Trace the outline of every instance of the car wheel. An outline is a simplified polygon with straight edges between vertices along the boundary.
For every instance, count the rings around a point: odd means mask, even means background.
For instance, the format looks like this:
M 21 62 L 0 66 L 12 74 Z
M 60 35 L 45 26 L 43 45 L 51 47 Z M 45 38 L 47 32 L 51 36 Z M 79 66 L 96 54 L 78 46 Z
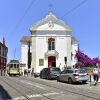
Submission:
M 86 84 L 87 81 L 82 81 L 83 84 Z
M 60 80 L 58 76 L 57 78 L 57 82 L 60 82 Z
M 70 84 L 72 84 L 72 79 L 70 77 L 68 80 L 69 85 Z
M 43 78 L 41 74 L 40 75 L 41 80 Z
M 51 79 L 49 78 L 51 77 L 47 76 L 47 80 Z

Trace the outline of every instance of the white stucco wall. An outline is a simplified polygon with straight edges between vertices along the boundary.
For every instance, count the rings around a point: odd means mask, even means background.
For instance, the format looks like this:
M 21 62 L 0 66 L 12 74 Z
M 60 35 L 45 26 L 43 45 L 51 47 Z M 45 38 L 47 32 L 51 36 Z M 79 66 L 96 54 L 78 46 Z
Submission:
M 59 64 L 62 70 L 62 66 L 63 68 L 65 64 L 64 57 L 67 56 L 67 44 L 66 46 L 67 42 L 67 37 L 64 37 L 60 36 L 62 37 L 57 37 L 56 40 L 56 49 L 59 54 L 58 58 L 56 59 L 57 63 L 56 61 L 56 66 L 59 66 Z
M 26 64 L 26 67 L 22 67 L 21 71 L 22 69 L 22 72 L 24 72 L 24 69 L 28 69 L 28 65 L 27 67 L 28 61 L 28 43 L 26 42 L 21 42 L 21 62 L 22 64 Z M 32 52 L 32 45 L 30 45 L 30 52 Z
M 36 72 L 39 73 L 43 68 L 48 67 L 48 59 L 45 55 L 45 51 L 46 53 L 48 49 L 48 37 L 49 36 L 45 35 L 49 33 L 44 33 L 43 37 L 38 31 L 37 35 L 38 35 L 36 38 Z M 54 34 L 50 34 L 55 38 L 55 49 L 59 54 L 56 58 L 56 67 L 59 67 L 60 64 L 61 71 L 62 70 L 65 64 L 64 57 L 67 56 L 67 44 L 66 46 L 67 42 L 67 35 L 65 36 L 59 36 L 59 34 L 55 33 Z M 22 69 L 24 72 L 24 69 L 28 69 L 27 63 L 28 61 L 28 54 L 27 56 L 28 52 L 28 43 L 26 42 L 22 42 L 21 45 L 21 63 L 26 64 L 26 67 L 23 67 Z M 71 64 L 74 65 L 75 65 L 75 64 L 77 61 L 77 59 L 75 59 L 75 55 L 77 50 L 78 50 L 78 45 L 75 41 L 75 43 L 72 43 L 72 47 L 71 45 L 72 49 L 71 51 L 73 55 L 72 57 L 72 61 Z M 39 59 L 44 59 L 44 66 L 39 66 Z M 31 44 L 30 50 L 32 53 L 32 46 Z M 62 33 L 63 35 L 66 33 Z
M 40 70 L 46 67 L 47 67 L 46 61 L 45 60 L 46 60 L 45 57 L 45 53 L 47 49 L 47 44 L 46 37 L 37 37 L 36 40 L 36 72 L 40 72 Z M 44 65 L 45 66 L 39 66 L 39 59 L 44 59 Z
M 73 42 L 72 45 L 72 51 L 71 49 L 72 53 L 72 65 L 75 65 L 77 61 L 76 57 L 75 59 L 76 51 L 78 50 L 78 46 L 77 42 Z
M 55 38 L 55 49 L 59 54 L 56 58 L 56 64 L 57 68 L 60 64 L 61 70 L 63 66 L 64 67 L 65 64 L 64 57 L 67 56 L 67 39 L 68 33 L 66 32 L 61 32 L 57 31 L 59 32 L 53 31 L 49 31 L 47 32 L 37 32 L 36 35 L 36 71 L 37 73 L 41 71 L 40 70 L 46 67 L 48 67 L 48 59 L 45 55 L 46 51 L 47 53 L 48 47 L 48 38 L 53 37 L 51 38 Z M 44 60 L 44 66 L 39 66 L 39 58 L 43 58 Z

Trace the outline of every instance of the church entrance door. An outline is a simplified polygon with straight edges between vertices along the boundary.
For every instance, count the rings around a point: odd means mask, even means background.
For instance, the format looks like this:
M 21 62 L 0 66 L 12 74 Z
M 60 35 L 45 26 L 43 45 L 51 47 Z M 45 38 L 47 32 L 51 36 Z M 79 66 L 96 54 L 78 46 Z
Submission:
M 48 67 L 56 67 L 56 57 L 54 56 L 49 56 L 48 59 Z

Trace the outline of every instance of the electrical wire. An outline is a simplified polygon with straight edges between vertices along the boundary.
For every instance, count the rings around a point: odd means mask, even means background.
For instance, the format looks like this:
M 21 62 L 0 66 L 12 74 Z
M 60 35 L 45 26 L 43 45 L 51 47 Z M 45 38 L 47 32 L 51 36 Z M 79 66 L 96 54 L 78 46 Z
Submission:
M 18 22 L 15 27 L 12 31 L 7 40 L 8 41 L 12 38 L 10 37 L 14 35 L 14 34 L 21 24 L 21 23 L 28 12 L 29 10 L 32 6 L 36 0 L 32 0 L 25 12 L 24 14 Z
M 71 13 L 75 10 L 81 6 L 85 3 L 86 3 L 87 0 L 83 0 L 83 1 L 74 7 L 64 14 L 61 18 L 62 18 Z

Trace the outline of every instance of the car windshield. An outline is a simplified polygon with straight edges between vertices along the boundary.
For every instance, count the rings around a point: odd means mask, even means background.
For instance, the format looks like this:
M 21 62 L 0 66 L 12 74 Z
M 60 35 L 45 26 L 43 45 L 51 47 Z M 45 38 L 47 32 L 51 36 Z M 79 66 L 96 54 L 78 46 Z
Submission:
M 75 70 L 75 73 L 86 73 L 86 71 L 84 70 Z
M 51 71 L 60 71 L 60 69 L 58 68 L 51 68 Z

